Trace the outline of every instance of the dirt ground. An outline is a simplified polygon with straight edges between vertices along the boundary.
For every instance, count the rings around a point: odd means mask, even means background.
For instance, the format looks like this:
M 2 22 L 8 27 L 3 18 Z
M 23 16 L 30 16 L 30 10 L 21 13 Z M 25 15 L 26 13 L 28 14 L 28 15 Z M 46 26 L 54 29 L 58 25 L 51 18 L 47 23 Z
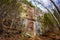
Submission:
M 1 36 L 0 39 L 1 40 L 60 40 L 60 36 L 58 35 L 54 35 L 54 34 L 47 36 L 46 35 L 44 36 L 45 35 L 41 36 L 37 37 L 37 36 L 34 38 L 28 38 L 22 39 L 24 38 L 19 36 L 21 35 L 17 34 L 15 35 L 14 35 L 10 37 L 9 36 L 7 37 L 3 36 L 5 37 Z
M 23 39 L 23 36 L 22 38 L 20 34 L 16 34 L 12 36 L 2 36 L 4 35 L 0 36 L 0 40 L 60 40 L 60 36 L 58 35 L 56 35 L 52 33 L 48 35 L 40 35 L 39 37 L 37 36 L 34 38 L 27 38 Z

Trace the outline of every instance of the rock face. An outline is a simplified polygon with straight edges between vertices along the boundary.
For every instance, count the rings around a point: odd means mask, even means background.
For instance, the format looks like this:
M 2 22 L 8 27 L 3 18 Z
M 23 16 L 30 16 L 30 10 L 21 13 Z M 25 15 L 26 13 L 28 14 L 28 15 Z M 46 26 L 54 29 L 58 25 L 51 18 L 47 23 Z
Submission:
M 22 24 L 19 23 L 21 23 L 20 20 L 16 19 L 12 25 L 12 28 L 10 27 L 12 22 L 13 21 L 8 19 L 7 21 L 6 18 L 4 22 L 3 20 L 3 29 L 5 32 L 9 32 L 14 33 L 20 31 L 21 29 Z M 17 26 L 18 26 L 18 27 L 17 28 Z
M 0 36 L 3 32 L 3 30 L 1 22 L 0 25 Z

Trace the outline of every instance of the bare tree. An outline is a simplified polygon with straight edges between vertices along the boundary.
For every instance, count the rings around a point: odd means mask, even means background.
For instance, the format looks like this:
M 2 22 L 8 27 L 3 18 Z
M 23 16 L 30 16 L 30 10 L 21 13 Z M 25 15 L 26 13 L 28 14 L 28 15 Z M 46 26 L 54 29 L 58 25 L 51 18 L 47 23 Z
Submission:
M 60 15 L 60 10 L 59 9 L 53 0 L 50 0 L 53 5 L 54 5 Z
M 57 22 L 58 28 L 60 28 L 60 25 L 58 21 L 54 14 L 52 14 L 52 12 L 46 7 L 41 3 L 39 1 L 35 1 L 36 2 L 35 5 L 37 5 L 36 3 L 40 4 L 42 6 L 54 17 L 55 21 Z M 37 7 L 37 6 L 36 7 Z

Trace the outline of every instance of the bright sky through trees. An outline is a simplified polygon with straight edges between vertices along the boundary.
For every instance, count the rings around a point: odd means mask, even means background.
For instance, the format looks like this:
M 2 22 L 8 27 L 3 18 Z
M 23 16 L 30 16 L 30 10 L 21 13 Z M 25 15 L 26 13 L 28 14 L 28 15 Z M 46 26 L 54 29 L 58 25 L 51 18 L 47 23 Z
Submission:
M 37 0 L 40 2 L 44 4 L 44 6 L 45 6 L 51 9 L 52 7 L 54 10 L 54 7 L 50 1 L 48 0 Z M 60 0 L 53 0 L 56 4 L 59 8 L 60 6 Z M 37 4 L 37 6 L 45 12 L 47 10 L 45 9 L 41 6 L 41 5 Z M 34 0 L 28 0 L 31 1 L 33 5 L 35 5 Z

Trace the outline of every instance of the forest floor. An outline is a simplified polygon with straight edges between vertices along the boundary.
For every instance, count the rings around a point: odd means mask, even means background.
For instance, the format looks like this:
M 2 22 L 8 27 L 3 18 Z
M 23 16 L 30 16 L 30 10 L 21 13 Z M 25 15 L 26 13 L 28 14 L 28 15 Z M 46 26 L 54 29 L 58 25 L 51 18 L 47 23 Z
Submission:
M 52 33 L 51 33 L 47 35 L 41 35 L 38 37 L 37 35 L 35 38 L 31 38 L 25 39 L 27 38 L 23 39 L 20 34 L 15 34 L 12 36 L 7 36 L 9 37 L 2 35 L 1 37 L 0 35 L 0 40 L 60 40 L 60 35 L 56 35 Z

